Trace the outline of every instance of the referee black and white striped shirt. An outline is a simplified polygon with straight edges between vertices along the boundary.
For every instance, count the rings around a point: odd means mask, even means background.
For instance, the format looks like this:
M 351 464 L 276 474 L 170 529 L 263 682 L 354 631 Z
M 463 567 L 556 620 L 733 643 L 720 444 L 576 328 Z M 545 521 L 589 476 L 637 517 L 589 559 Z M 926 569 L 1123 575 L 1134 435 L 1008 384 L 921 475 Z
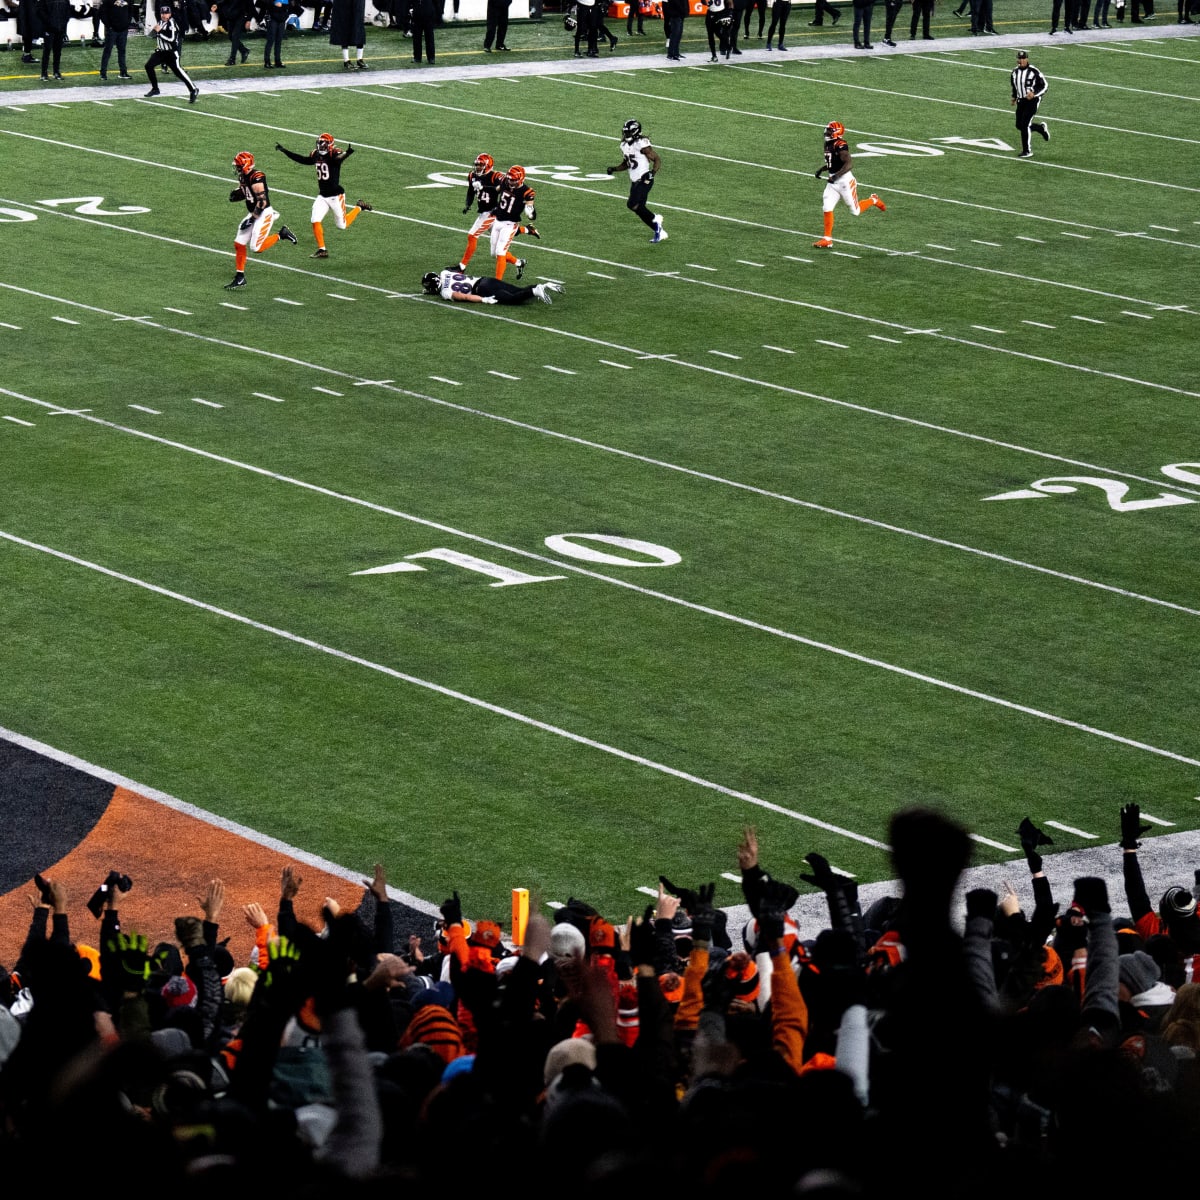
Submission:
M 156 48 L 160 53 L 173 54 L 178 51 L 181 40 L 177 24 L 172 16 L 162 16 L 159 24 L 155 26 L 156 40 Z
M 1011 75 L 1012 96 L 1018 100 L 1026 100 L 1029 92 L 1033 93 L 1032 99 L 1040 99 L 1047 89 L 1048 85 L 1045 78 L 1038 69 L 1030 65 L 1027 58 L 1021 58 Z

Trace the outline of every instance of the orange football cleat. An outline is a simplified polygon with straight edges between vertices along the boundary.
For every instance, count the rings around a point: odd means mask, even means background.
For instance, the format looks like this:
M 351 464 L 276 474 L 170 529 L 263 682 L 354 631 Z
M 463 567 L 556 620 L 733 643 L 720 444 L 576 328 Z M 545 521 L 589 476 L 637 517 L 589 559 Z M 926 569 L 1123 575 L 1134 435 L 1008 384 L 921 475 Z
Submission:
M 813 248 L 831 248 L 833 244 L 832 239 L 827 238 L 823 238 L 813 243 Z

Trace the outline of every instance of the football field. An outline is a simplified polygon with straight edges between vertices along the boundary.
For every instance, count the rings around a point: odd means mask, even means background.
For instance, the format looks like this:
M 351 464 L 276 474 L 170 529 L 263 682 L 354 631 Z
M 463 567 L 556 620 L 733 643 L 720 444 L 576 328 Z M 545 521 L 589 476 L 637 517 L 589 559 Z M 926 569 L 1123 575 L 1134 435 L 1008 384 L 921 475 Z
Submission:
M 1023 161 L 1009 103 L 1012 38 L 938 40 L 928 54 L 744 55 L 737 66 L 609 61 L 602 72 L 487 63 L 489 69 L 205 84 L 197 105 L 174 83 L 155 102 L 63 92 L 50 104 L 1 93 L 0 322 L 0 606 L 0 725 L 354 871 L 383 859 L 395 884 L 431 900 L 452 889 L 499 911 L 513 885 L 549 902 L 580 894 L 620 918 L 661 873 L 694 881 L 730 871 L 741 826 L 756 823 L 772 872 L 794 879 L 813 849 L 865 882 L 888 877 L 887 817 L 913 801 L 936 805 L 971 828 L 981 864 L 1015 858 L 1020 817 L 1056 823 L 1056 849 L 1116 840 L 1116 806 L 1137 800 L 1160 831 L 1200 829 L 1200 570 L 1200 132 L 1200 39 L 1166 28 L 1024 43 L 1051 85 L 1042 109 L 1052 136 Z M 457 262 L 465 245 L 464 174 L 480 151 L 528 169 L 542 240 L 519 239 L 527 283 L 561 281 L 553 306 L 453 305 L 420 293 L 421 274 Z M 250 258 L 246 287 L 233 292 L 233 154 L 246 149 L 266 172 L 274 205 L 301 240 Z M 306 153 L 322 130 L 355 147 L 341 181 L 374 207 L 343 234 L 325 223 L 329 259 L 311 259 L 313 174 L 273 148 Z M 626 119 L 638 118 L 664 163 L 649 200 L 671 236 L 658 246 L 625 207 L 627 180 L 606 176 Z M 832 252 L 812 248 L 821 231 L 821 130 L 844 122 L 862 195 L 877 191 L 888 210 L 837 210 Z M 483 243 L 470 271 L 492 273 Z

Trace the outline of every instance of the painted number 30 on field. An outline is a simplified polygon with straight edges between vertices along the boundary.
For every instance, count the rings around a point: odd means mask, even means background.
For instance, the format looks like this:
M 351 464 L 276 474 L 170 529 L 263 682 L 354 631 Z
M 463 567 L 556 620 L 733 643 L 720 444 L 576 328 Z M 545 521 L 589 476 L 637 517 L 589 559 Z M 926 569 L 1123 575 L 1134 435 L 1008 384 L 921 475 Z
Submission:
M 674 566 L 681 561 L 681 556 L 669 548 L 642 540 L 604 534 L 569 533 L 552 535 L 543 540 L 547 548 L 560 556 L 597 565 L 641 568 Z M 422 572 L 429 569 L 412 560 L 430 560 L 445 563 L 492 579 L 491 587 L 503 587 L 565 579 L 563 575 L 534 574 L 448 548 L 436 548 L 407 555 L 402 561 L 351 573 L 355 575 L 378 575 L 405 572 Z

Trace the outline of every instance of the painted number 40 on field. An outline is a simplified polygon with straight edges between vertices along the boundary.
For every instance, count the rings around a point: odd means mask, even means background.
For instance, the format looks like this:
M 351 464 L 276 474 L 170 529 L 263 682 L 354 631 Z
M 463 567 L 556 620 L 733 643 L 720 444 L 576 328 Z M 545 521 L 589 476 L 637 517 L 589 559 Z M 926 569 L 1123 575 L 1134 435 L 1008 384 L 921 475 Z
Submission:
M 1104 494 L 1111 511 L 1130 512 L 1196 503 L 1195 499 L 1168 492 L 1141 499 L 1126 499 L 1130 486 L 1121 480 L 1105 477 L 1077 476 L 1041 478 L 1027 487 L 982 498 L 987 501 L 1047 498 L 1051 496 L 1076 493 L 1081 487 L 1095 488 Z M 1200 484 L 1200 463 L 1176 463 L 1159 468 L 1165 476 L 1187 483 Z
M 603 534 L 572 533 L 552 535 L 544 539 L 544 545 L 561 556 L 598 565 L 632 567 L 663 567 L 677 565 L 682 557 L 669 548 L 642 540 Z M 565 579 L 564 575 L 537 575 L 449 548 L 435 548 L 408 555 L 401 561 L 351 573 L 355 575 L 375 575 L 429 570 L 414 559 L 438 561 L 491 578 L 491 587 L 503 587 Z M 590 543 L 596 543 L 611 549 L 602 549 Z

